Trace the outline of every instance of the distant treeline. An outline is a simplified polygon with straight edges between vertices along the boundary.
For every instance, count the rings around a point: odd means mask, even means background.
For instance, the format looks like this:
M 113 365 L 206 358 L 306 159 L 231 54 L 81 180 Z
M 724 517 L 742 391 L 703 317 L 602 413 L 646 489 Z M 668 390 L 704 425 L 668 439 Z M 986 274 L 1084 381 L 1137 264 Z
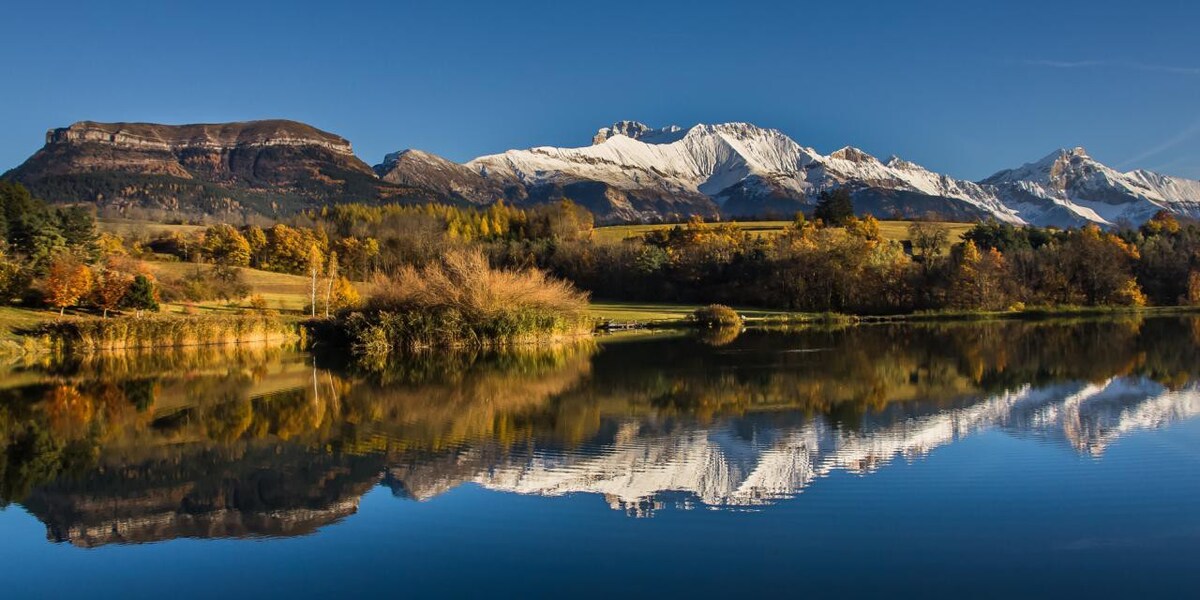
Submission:
M 883 239 L 874 218 L 847 218 L 839 228 L 800 219 L 776 237 L 754 236 L 732 225 L 707 226 L 698 222 L 650 233 L 640 240 L 621 244 L 508 244 L 496 249 L 500 263 L 534 262 L 604 298 L 701 303 L 717 302 L 803 311 L 890 314 L 927 310 L 1004 310 L 1035 306 L 1124 306 L 1200 304 L 1200 226 L 1183 225 L 1164 213 L 1137 230 L 1105 231 L 1095 226 L 1066 230 L 1051 230 L 992 223 L 979 224 L 951 246 L 945 229 L 933 224 L 912 223 L 910 245 Z
M 123 236 L 96 235 L 91 214 L 82 208 L 49 209 L 6 183 L 5 204 L 8 267 L 37 278 L 47 270 L 51 257 L 65 247 L 102 263 L 105 255 L 125 254 L 133 258 L 212 263 L 215 267 L 242 266 L 322 278 L 319 287 L 343 289 L 352 297 L 348 281 L 371 281 L 435 262 L 457 250 L 481 250 L 498 269 L 538 268 L 571 282 L 600 299 L 711 303 L 818 312 L 893 314 L 930 310 L 986 311 L 1063 306 L 1200 305 L 1200 225 L 1162 212 L 1140 227 L 1052 229 L 981 222 L 957 241 L 935 223 L 913 222 L 906 243 L 885 239 L 873 217 L 857 218 L 847 193 L 826 193 L 812 216 L 800 215 L 777 236 L 745 232 L 734 224 L 690 223 L 659 229 L 622 243 L 597 240 L 590 212 L 568 201 L 519 208 L 499 203 L 485 207 L 341 204 L 311 211 L 274 224 L 235 226 L 222 224 Z M 334 302 L 332 293 L 324 305 L 347 310 L 357 299 Z

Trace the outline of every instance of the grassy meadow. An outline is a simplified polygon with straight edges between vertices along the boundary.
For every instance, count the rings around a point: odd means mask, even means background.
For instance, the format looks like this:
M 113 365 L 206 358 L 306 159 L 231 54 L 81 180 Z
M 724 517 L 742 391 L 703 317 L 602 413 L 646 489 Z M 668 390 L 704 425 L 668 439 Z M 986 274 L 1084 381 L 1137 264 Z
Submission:
M 168 232 L 177 232 L 185 234 L 192 234 L 202 232 L 207 227 L 203 225 L 179 224 L 171 224 L 148 221 L 120 219 L 97 219 L 97 227 L 99 231 L 128 236 L 153 236 Z
M 309 304 L 311 280 L 307 277 L 238 267 L 242 280 L 249 287 L 251 296 L 258 295 L 264 298 L 268 308 L 283 311 L 301 311 Z M 195 263 L 149 261 L 144 264 L 153 276 L 160 280 L 179 280 L 195 268 L 208 268 L 212 266 Z M 229 303 L 217 301 L 195 303 L 196 308 L 209 309 L 224 309 L 229 307 Z M 183 309 L 183 304 L 164 304 L 163 311 L 179 311 Z M 250 306 L 248 297 L 234 303 L 234 307 Z
M 639 238 L 649 232 L 674 227 L 676 224 L 640 224 L 636 225 L 619 225 L 599 227 L 595 230 L 596 240 L 604 242 L 618 242 L 632 238 Z M 752 221 L 740 222 L 732 221 L 738 228 L 758 236 L 776 236 L 789 225 L 792 221 Z M 908 221 L 880 221 L 880 232 L 886 240 L 903 241 L 910 239 L 908 229 L 912 222 Z M 949 230 L 948 245 L 958 242 L 962 234 L 968 231 L 975 223 L 939 222 L 931 222 L 930 224 L 945 227 Z M 710 223 L 705 226 L 716 226 L 720 223 Z

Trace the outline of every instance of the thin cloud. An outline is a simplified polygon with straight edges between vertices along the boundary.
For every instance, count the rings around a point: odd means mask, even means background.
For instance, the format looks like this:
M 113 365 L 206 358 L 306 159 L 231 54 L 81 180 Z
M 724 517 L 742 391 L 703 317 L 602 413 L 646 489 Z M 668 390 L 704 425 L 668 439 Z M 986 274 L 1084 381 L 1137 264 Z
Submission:
M 1120 168 L 1124 168 L 1134 163 L 1137 163 L 1158 155 L 1166 151 L 1176 147 L 1185 142 L 1190 140 L 1200 134 L 1200 118 L 1174 135 L 1164 140 L 1158 144 L 1139 153 L 1119 163 Z
M 1184 155 L 1163 163 L 1151 165 L 1146 169 L 1153 172 L 1180 176 L 1193 179 L 1198 179 L 1197 174 L 1200 174 L 1200 156 L 1194 155 Z
M 1043 67 L 1061 69 L 1110 68 L 1114 68 L 1192 76 L 1200 76 L 1200 67 L 1194 67 L 1167 65 L 1121 60 L 1091 60 L 1071 61 L 1049 60 L 1025 60 L 1024 64 Z

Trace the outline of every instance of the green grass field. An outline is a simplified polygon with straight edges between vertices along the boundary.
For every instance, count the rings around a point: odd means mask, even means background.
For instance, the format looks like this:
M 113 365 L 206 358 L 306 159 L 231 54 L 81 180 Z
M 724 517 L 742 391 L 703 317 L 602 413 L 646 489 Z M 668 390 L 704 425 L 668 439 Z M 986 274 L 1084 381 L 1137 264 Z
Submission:
M 147 221 L 116 219 L 98 219 L 97 226 L 100 231 L 117 234 L 124 236 L 152 236 L 162 233 L 176 231 L 183 233 L 197 233 L 203 231 L 206 227 L 201 225 L 179 224 L 169 224 Z
M 596 229 L 596 240 L 602 242 L 618 242 L 632 238 L 639 238 L 652 231 L 674 227 L 674 224 L 643 224 L 639 225 L 619 225 L 600 227 Z M 735 222 L 738 228 L 756 235 L 772 236 L 778 234 L 792 222 L 788 221 L 755 221 Z M 886 240 L 903 241 L 909 239 L 908 229 L 912 222 L 908 221 L 880 221 L 880 232 Z M 955 243 L 960 240 L 961 235 L 973 227 L 974 223 L 934 222 L 930 224 L 946 227 L 949 232 L 949 243 Z M 710 227 L 718 224 L 710 223 Z
M 246 268 L 239 268 L 243 281 L 250 289 L 251 295 L 261 295 L 265 300 L 269 308 L 287 311 L 301 311 L 310 301 L 310 279 L 302 276 L 278 273 Z M 196 268 L 209 268 L 209 265 L 198 265 L 194 263 L 174 262 L 146 262 L 147 269 L 159 280 L 171 280 L 183 278 L 187 273 Z M 211 302 L 199 305 L 210 307 L 225 306 L 225 303 Z M 238 303 L 239 306 L 249 305 L 249 298 Z M 182 309 L 182 307 L 167 306 L 168 310 Z

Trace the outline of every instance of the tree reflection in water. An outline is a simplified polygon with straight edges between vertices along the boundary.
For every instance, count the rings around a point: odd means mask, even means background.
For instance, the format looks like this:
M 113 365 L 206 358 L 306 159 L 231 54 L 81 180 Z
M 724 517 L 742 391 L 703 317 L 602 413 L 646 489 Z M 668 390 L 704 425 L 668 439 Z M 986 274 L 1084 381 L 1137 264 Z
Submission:
M 980 430 L 998 429 L 1097 456 L 1127 431 L 1164 425 L 1200 413 L 1200 396 L 1194 383 L 1200 359 L 1200 321 L 1191 317 L 1111 320 L 880 325 L 704 336 L 649 336 L 608 343 L 500 353 L 422 355 L 391 364 L 349 366 L 284 351 L 211 349 L 182 353 L 129 354 L 26 368 L 8 374 L 0 403 L 0 501 L 20 503 L 47 524 L 49 538 L 84 546 L 188 537 L 280 536 L 306 534 L 355 512 L 359 496 L 381 482 L 401 496 L 425 500 L 465 482 L 515 493 L 551 495 L 579 492 L 602 494 L 614 508 L 644 515 L 670 493 L 715 506 L 763 505 L 788 497 L 834 469 L 868 473 L 898 456 L 912 458 Z

